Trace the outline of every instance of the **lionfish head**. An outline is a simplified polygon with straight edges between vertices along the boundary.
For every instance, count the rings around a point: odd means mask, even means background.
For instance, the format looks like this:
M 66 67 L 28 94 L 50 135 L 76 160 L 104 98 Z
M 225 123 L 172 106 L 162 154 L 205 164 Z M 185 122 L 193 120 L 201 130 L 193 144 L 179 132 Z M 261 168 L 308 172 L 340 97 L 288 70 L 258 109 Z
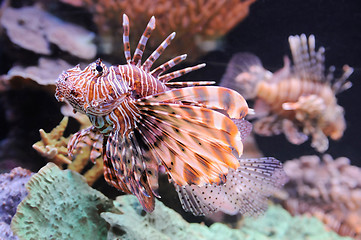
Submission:
M 86 113 L 88 108 L 94 104 L 93 98 L 89 94 L 88 88 L 97 83 L 99 77 L 104 76 L 108 74 L 108 69 L 103 62 L 99 59 L 94 62 L 90 64 L 82 70 L 79 65 L 65 71 L 61 74 L 56 82 L 56 91 L 55 96 L 57 100 L 62 102 L 65 101 L 69 103 L 74 109 L 74 110 L 82 113 Z

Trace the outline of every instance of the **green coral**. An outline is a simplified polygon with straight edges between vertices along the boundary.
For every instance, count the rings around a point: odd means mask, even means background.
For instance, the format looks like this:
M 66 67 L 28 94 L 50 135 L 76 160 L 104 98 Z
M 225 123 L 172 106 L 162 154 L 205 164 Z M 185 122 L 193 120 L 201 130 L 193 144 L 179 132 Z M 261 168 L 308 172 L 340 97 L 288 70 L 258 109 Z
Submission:
M 150 238 L 154 239 L 167 240 L 171 239 L 186 240 L 192 239 L 199 240 L 216 240 L 221 239 L 238 240 L 245 239 L 250 240 L 285 239 L 302 239 L 315 240 L 328 239 L 332 240 L 341 239 L 350 239 L 338 236 L 335 232 L 326 231 L 324 226 L 320 221 L 315 218 L 301 217 L 293 217 L 285 210 L 281 207 L 277 206 L 271 206 L 263 217 L 255 218 L 246 218 L 241 229 L 232 229 L 221 223 L 216 223 L 208 227 L 202 224 L 188 223 L 177 213 L 171 209 L 165 207 L 163 203 L 156 201 L 156 207 L 153 213 L 146 214 L 136 198 L 130 195 L 118 197 L 114 202 L 115 206 L 125 214 L 120 215 L 109 212 L 101 212 L 101 216 L 108 222 L 111 227 L 108 234 L 108 239 L 145 240 Z
M 254 236 L 257 235 L 256 239 L 293 239 L 321 240 L 325 239 L 334 240 L 338 239 L 351 240 L 351 238 L 338 236 L 335 232 L 326 230 L 326 229 L 322 222 L 314 217 L 300 216 L 292 217 L 286 210 L 279 206 L 270 206 L 264 216 L 255 219 L 249 218 L 245 219 L 244 223 L 241 229 L 242 232 L 249 233 Z
M 12 221 L 12 228 L 14 232 L 21 239 L 115 239 L 134 240 L 153 239 L 166 240 L 171 239 L 186 240 L 190 239 L 194 240 L 243 239 L 252 240 L 281 239 L 303 239 L 314 240 L 329 239 L 333 240 L 340 239 L 351 239 L 341 237 L 333 232 L 325 230 L 324 226 L 317 218 L 299 217 L 293 217 L 285 210 L 278 206 L 271 206 L 263 217 L 255 218 L 245 218 L 241 229 L 232 229 L 221 223 L 216 223 L 208 227 L 202 224 L 188 223 L 175 211 L 166 207 L 162 202 L 156 200 L 156 207 L 153 213 L 146 213 L 135 196 L 128 195 L 119 197 L 113 202 L 102 194 L 88 186 L 82 176 L 70 170 L 60 170 L 54 163 L 49 163 L 30 179 L 27 185 L 29 194 L 19 206 L 17 212 Z
M 99 213 L 103 211 L 110 211 L 113 207 L 112 201 L 99 192 L 89 187 L 82 176 L 70 170 L 61 170 L 53 163 L 49 163 L 31 178 L 26 187 L 29 193 L 27 197 L 21 202 L 13 219 L 11 225 L 13 232 L 21 239 L 102 239 L 106 238 L 107 232 L 106 222 L 100 217 Z

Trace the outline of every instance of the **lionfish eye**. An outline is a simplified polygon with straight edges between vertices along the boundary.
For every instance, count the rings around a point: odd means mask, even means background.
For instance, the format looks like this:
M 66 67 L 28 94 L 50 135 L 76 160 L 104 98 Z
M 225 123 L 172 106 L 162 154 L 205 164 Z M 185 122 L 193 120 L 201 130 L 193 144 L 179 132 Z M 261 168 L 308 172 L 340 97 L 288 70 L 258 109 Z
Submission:
M 98 65 L 97 64 L 96 69 L 100 74 L 103 70 L 102 66 Z

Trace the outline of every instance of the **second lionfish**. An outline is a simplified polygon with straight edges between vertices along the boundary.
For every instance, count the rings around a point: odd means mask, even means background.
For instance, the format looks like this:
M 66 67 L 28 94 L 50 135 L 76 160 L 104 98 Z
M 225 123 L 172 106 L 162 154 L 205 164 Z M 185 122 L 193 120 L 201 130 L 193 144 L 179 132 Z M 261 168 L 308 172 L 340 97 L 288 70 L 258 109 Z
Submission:
M 142 63 L 141 59 L 148 39 L 155 26 L 155 18 L 152 17 L 143 34 L 132 59 L 130 51 L 128 16 L 124 15 L 123 20 L 124 31 L 123 35 L 124 49 L 127 64 L 108 67 L 99 59 L 82 70 L 77 66 L 62 73 L 56 83 L 56 98 L 60 101 L 68 101 L 76 111 L 86 114 L 94 125 L 75 134 L 69 142 L 68 147 L 70 155 L 80 142 L 92 142 L 91 161 L 102 153 L 104 161 L 104 176 L 107 182 L 123 192 L 134 194 L 139 200 L 145 210 L 151 212 L 154 208 L 154 196 L 158 197 L 158 176 L 160 169 L 164 169 L 177 190 L 184 209 L 198 215 L 202 215 L 219 210 L 232 214 L 241 213 L 255 214 L 263 210 L 267 204 L 266 198 L 284 183 L 285 177 L 281 164 L 273 158 L 255 159 L 239 159 L 243 151 L 242 140 L 250 133 L 251 125 L 243 119 L 249 110 L 247 104 L 242 96 L 233 90 L 221 87 L 209 86 L 212 82 L 169 82 L 173 79 L 204 66 L 203 64 L 163 75 L 164 72 L 185 59 L 186 55 L 179 56 L 150 71 L 152 65 L 174 38 L 175 33 L 170 34 L 152 54 Z
M 222 79 L 221 85 L 235 89 L 248 99 L 255 99 L 254 109 L 256 113 L 253 117 L 257 119 L 254 126 L 255 133 L 266 136 L 277 135 L 283 132 L 289 141 L 294 144 L 303 144 L 311 135 L 312 139 L 311 146 L 321 153 L 328 149 L 328 136 L 335 140 L 341 138 L 346 127 L 343 108 L 337 104 L 336 94 L 348 89 L 352 84 L 347 80 L 354 70 L 346 64 L 343 68 L 344 74 L 336 80 L 333 73 L 336 69 L 332 66 L 325 75 L 325 59 L 324 55 L 325 49 L 321 46 L 316 52 L 315 47 L 315 37 L 311 34 L 308 39 L 303 33 L 301 36 L 290 36 L 289 40 L 294 64 L 292 67 L 287 56 L 284 60 L 285 64 L 282 69 L 274 73 L 264 69 L 258 57 L 249 53 L 239 53 L 233 56 Z

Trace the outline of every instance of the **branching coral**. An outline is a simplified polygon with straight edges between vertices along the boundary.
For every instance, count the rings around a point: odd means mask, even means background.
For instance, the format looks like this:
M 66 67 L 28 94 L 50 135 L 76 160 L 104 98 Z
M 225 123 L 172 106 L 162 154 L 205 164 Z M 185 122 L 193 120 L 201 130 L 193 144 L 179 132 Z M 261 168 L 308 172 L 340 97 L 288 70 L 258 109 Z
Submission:
M 50 133 L 47 133 L 42 129 L 39 130 L 41 138 L 41 140 L 33 145 L 33 148 L 39 152 L 43 156 L 57 165 L 61 167 L 64 164 L 71 164 L 72 162 L 67 156 L 67 150 L 66 146 L 67 146 L 68 139 L 63 137 L 63 134 L 68 123 L 68 118 L 63 118 L 59 125 L 53 129 Z
M 256 0 L 224 0 L 220 1 L 216 0 L 199 0 L 195 1 L 191 0 L 181 1 L 177 0 L 167 1 L 162 0 L 152 1 L 127 0 L 103 1 L 80 0 L 76 1 L 62 0 L 64 2 L 78 6 L 86 7 L 94 16 L 94 22 L 98 25 L 98 30 L 104 39 L 111 39 L 110 47 L 118 48 L 123 44 L 114 42 L 121 39 L 120 35 L 122 20 L 122 13 L 126 13 L 129 17 L 132 23 L 137 25 L 131 29 L 133 36 L 140 36 L 149 19 L 154 15 L 157 20 L 157 27 L 153 34 L 157 36 L 149 41 L 150 49 L 155 49 L 159 43 L 159 39 L 163 39 L 169 34 L 175 31 L 178 35 L 173 44 L 178 47 L 167 50 L 170 55 L 179 54 L 186 52 L 192 52 L 191 58 L 194 58 L 208 48 L 209 40 L 214 40 L 224 35 L 247 16 L 249 11 L 250 5 Z M 134 46 L 138 41 L 138 39 L 131 39 Z M 107 51 L 114 51 L 115 49 Z
M 63 135 L 66 127 L 68 123 L 68 117 L 64 117 L 60 124 L 49 133 L 46 133 L 44 130 L 40 129 L 41 141 L 39 141 L 33 145 L 33 148 L 50 161 L 61 167 L 65 164 L 68 165 L 68 168 L 77 172 L 81 172 L 86 166 L 89 162 L 90 152 L 90 146 L 82 145 L 82 148 L 76 150 L 76 154 L 71 159 L 68 155 L 67 145 L 69 140 L 70 136 L 66 138 Z M 101 157 L 98 157 L 95 162 L 94 166 L 84 174 L 84 176 L 90 186 L 103 174 L 103 161 Z
M 50 44 L 55 44 L 61 49 L 81 58 L 90 59 L 94 57 L 96 53 L 96 46 L 92 41 L 96 35 L 74 24 L 67 23 L 47 13 L 37 6 L 32 7 L 25 7 L 17 9 L 9 7 L 5 8 L 1 17 L 1 24 L 6 30 L 8 36 L 12 42 L 25 49 L 41 54 L 50 55 L 51 51 Z
M 351 236 L 357 239 L 361 239 L 361 169 L 355 166 L 350 165 L 350 160 L 344 157 L 333 160 L 331 156 L 325 155 L 322 162 L 318 156 L 304 156 L 297 160 L 287 161 L 284 165 L 285 170 L 290 179 L 289 183 L 285 187 L 290 197 L 284 203 L 285 207 L 293 214 L 298 214 L 309 213 L 317 217 L 328 225 L 332 229 L 342 235 L 346 235 Z

